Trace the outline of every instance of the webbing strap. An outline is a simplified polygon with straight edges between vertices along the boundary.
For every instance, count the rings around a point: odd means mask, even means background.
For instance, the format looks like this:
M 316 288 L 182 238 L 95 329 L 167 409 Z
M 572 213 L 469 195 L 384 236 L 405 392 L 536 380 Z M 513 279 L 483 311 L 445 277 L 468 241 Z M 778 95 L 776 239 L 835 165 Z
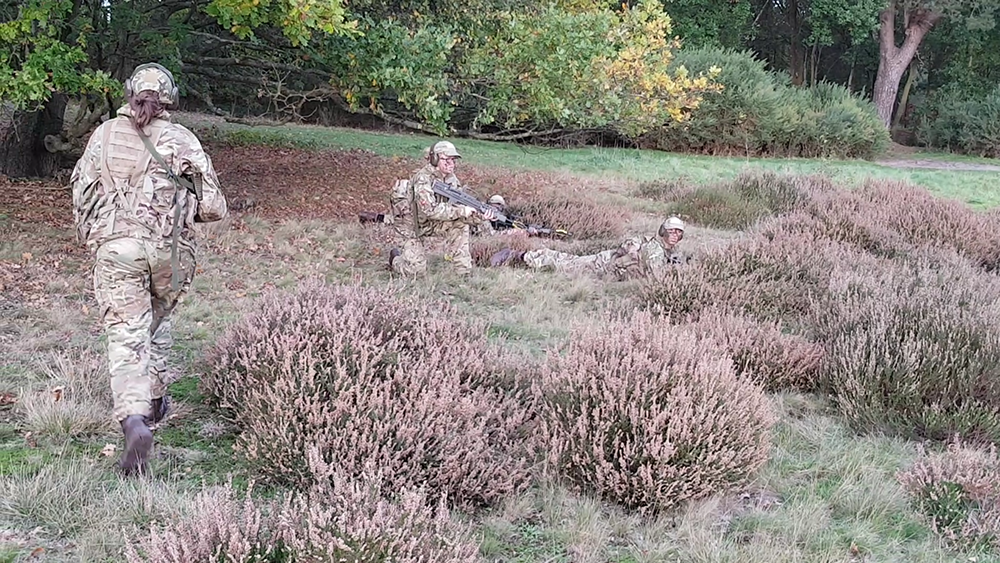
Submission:
M 165 162 L 162 156 L 158 153 L 150 140 L 131 117 L 132 124 L 146 148 L 152 156 L 165 170 L 169 178 L 173 181 L 175 186 L 174 209 L 174 220 L 172 232 L 171 253 L 171 287 L 172 291 L 177 291 L 179 282 L 179 273 L 178 242 L 180 234 L 181 221 L 180 210 L 181 212 L 180 199 L 182 193 L 186 196 L 187 192 L 195 193 L 195 185 L 184 178 L 176 175 L 173 171 Z M 185 191 L 181 190 L 182 186 Z

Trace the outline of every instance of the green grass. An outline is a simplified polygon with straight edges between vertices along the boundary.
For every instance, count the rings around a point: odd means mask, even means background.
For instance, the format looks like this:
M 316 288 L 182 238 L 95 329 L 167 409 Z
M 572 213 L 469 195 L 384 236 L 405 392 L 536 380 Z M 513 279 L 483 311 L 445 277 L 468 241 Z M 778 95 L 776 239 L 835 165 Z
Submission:
M 981 209 L 1000 205 L 1000 185 L 995 171 L 967 171 L 916 169 L 897 169 L 862 160 L 743 158 L 729 158 L 680 154 L 638 149 L 589 147 L 565 149 L 539 147 L 466 139 L 455 139 L 465 162 L 488 166 L 546 170 L 586 175 L 622 177 L 639 182 L 675 178 L 683 178 L 693 183 L 702 184 L 732 179 L 746 168 L 760 168 L 781 173 L 824 174 L 841 183 L 854 186 L 869 178 L 904 180 L 925 187 L 936 195 L 960 200 Z M 227 123 L 221 126 L 227 141 L 239 144 L 258 144 L 315 149 L 366 149 L 384 156 L 407 156 L 419 158 L 423 150 L 438 138 L 425 135 L 384 133 L 332 127 L 293 125 L 251 127 Z M 938 153 L 920 153 L 910 156 L 890 156 L 886 159 L 909 158 L 957 162 L 996 164 L 996 161 Z

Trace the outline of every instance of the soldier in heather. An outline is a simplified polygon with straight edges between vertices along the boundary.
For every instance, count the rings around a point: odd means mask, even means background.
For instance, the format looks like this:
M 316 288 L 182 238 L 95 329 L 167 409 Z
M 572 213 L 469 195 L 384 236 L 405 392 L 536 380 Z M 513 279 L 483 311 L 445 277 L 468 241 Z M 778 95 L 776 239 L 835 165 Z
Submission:
M 507 265 L 522 266 L 537 270 L 544 269 L 566 272 L 594 274 L 599 277 L 609 277 L 620 280 L 641 277 L 651 277 L 659 275 L 668 265 L 684 263 L 684 257 L 675 249 L 683 238 L 685 224 L 677 217 L 671 217 L 660 225 L 657 237 L 633 237 L 625 240 L 618 248 L 606 250 L 596 254 L 580 256 L 561 252 L 546 248 L 520 252 L 505 248 L 491 257 L 491 266 Z
M 127 475 L 145 472 L 154 439 L 148 425 L 162 421 L 170 406 L 165 387 L 167 357 L 172 344 L 170 314 L 190 286 L 196 269 L 194 223 L 220 221 L 227 213 L 227 205 L 215 171 L 198 138 L 185 127 L 171 122 L 167 108 L 178 102 L 178 90 L 170 72 L 158 64 L 150 63 L 138 66 L 125 84 L 127 104 L 93 133 L 71 176 L 75 221 L 79 239 L 95 254 L 94 288 L 107 340 L 111 389 L 114 401 L 114 417 L 121 423 L 126 445 L 117 466 Z
M 492 211 L 481 213 L 469 207 L 452 203 L 434 193 L 432 187 L 434 181 L 438 180 L 458 188 L 460 183 L 454 173 L 456 160 L 462 158 L 453 143 L 446 141 L 440 141 L 431 146 L 426 153 L 427 164 L 417 170 L 409 180 L 401 180 L 396 183 L 391 198 L 392 222 L 396 230 L 400 245 L 390 251 L 389 265 L 394 272 L 405 275 L 420 275 L 426 272 L 425 245 L 443 246 L 445 260 L 453 263 L 460 274 L 470 275 L 473 267 L 470 248 L 470 227 L 496 218 Z
M 502 226 L 498 225 L 496 221 L 486 220 L 485 219 L 478 224 L 472 227 L 472 234 L 479 236 L 487 236 L 496 234 L 500 230 L 504 230 Z M 499 194 L 495 194 L 488 199 L 487 204 L 492 207 L 500 213 L 506 213 L 506 203 L 503 197 Z

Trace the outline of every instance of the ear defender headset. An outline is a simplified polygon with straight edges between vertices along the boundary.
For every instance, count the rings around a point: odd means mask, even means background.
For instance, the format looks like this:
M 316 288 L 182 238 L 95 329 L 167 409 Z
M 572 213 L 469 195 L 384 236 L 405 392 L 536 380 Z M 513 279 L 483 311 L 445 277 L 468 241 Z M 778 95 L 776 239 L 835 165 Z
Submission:
M 436 143 L 432 144 L 429 150 L 429 161 L 432 166 L 437 167 L 440 160 L 439 156 L 436 152 L 436 148 L 439 142 L 434 142 Z
M 170 106 L 174 106 L 179 100 L 179 91 L 172 73 L 168 69 L 157 63 L 146 63 L 136 67 L 129 79 L 124 82 L 124 90 L 127 98 L 131 98 L 134 94 L 132 90 L 132 78 L 140 71 L 149 68 L 154 68 L 159 70 L 167 76 L 170 82 L 170 92 L 169 96 L 171 100 Z

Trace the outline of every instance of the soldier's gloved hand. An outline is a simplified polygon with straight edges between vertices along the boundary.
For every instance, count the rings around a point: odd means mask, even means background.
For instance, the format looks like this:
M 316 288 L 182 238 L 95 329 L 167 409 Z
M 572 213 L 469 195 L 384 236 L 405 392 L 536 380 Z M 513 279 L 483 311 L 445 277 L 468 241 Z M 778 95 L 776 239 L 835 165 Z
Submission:
M 496 220 L 497 216 L 496 212 L 492 209 L 487 209 L 482 212 L 483 218 L 487 221 L 492 221 Z

